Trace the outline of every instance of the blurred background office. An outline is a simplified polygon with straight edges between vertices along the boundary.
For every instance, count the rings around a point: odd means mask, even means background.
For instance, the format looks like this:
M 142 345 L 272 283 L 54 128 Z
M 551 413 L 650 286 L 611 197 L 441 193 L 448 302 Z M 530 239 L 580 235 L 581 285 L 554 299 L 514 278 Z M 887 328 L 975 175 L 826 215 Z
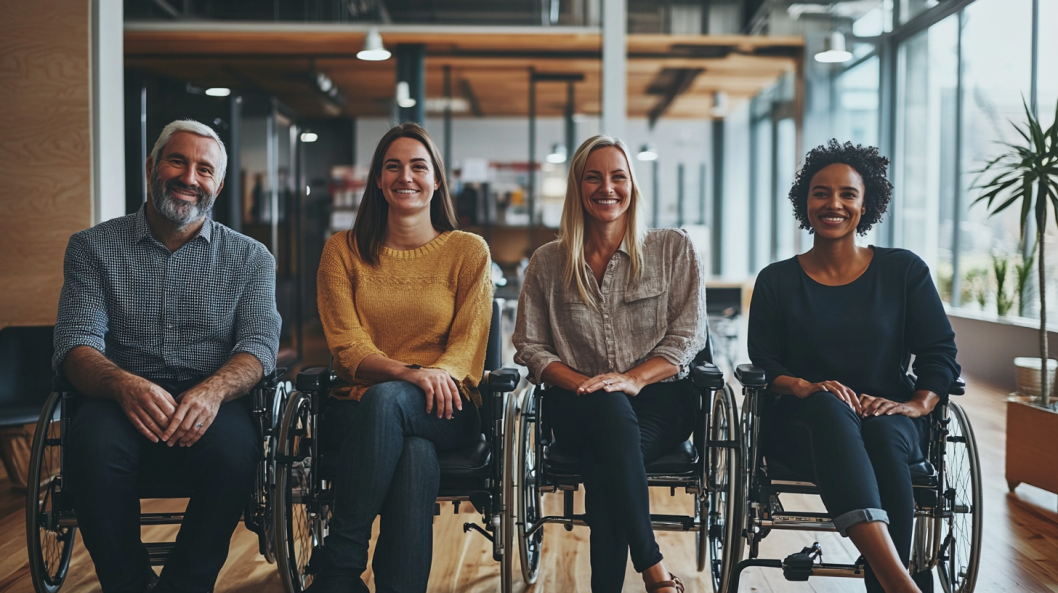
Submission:
M 1024 103 L 1049 126 L 1058 100 L 1058 38 L 1045 27 L 1058 23 L 1058 0 L 273 0 L 53 0 L 38 2 L 0 1 L 4 27 L 0 64 L 0 327 L 54 324 L 65 246 L 72 232 L 136 211 L 146 199 L 145 159 L 164 124 L 190 117 L 213 127 L 228 146 L 229 168 L 213 217 L 265 244 L 278 260 L 277 304 L 283 319 L 280 365 L 294 368 L 328 361 L 315 303 L 315 270 L 326 238 L 353 225 L 374 145 L 389 126 L 401 121 L 420 121 L 441 147 L 463 228 L 486 237 L 496 264 L 497 295 L 509 299 L 505 318 L 509 324 L 527 257 L 557 234 L 569 158 L 580 142 L 599 132 L 619 136 L 631 147 L 652 226 L 687 228 L 709 267 L 710 311 L 724 364 L 744 361 L 743 325 L 754 276 L 762 267 L 810 248 L 811 236 L 797 228 L 787 194 L 805 152 L 831 138 L 876 146 L 890 158 L 894 196 L 889 215 L 864 238 L 865 243 L 911 249 L 928 263 L 958 336 L 960 359 L 969 376 L 999 394 L 1013 389 L 1012 357 L 1037 355 L 1038 308 L 1032 274 L 1011 311 L 1003 310 L 994 272 L 996 259 L 1023 266 L 1034 245 L 1020 243 L 1017 211 L 992 217 L 975 201 L 977 170 L 1019 137 L 1010 122 L 1024 122 Z M 1051 222 L 1046 231 L 1048 305 L 1058 305 L 1058 231 Z

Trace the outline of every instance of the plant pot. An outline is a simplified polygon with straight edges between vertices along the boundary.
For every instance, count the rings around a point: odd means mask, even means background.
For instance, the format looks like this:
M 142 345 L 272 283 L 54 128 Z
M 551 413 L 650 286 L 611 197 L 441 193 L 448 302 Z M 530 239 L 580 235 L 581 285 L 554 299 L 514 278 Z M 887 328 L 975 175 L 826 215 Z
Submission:
M 1041 392 L 1041 359 L 1037 357 L 1018 357 L 1014 359 L 1015 365 L 1015 378 L 1016 390 L 1020 395 L 1031 396 L 1038 396 Z M 1050 372 L 1051 390 L 1058 386 L 1058 360 L 1048 358 L 1048 368 Z
M 1058 457 L 1054 450 L 1054 435 L 1058 434 L 1058 412 L 1053 408 L 1043 408 L 1036 403 L 1021 401 L 1023 398 L 1011 398 L 1007 400 L 1006 453 L 1006 479 L 1011 492 L 1021 483 L 1029 484 L 1058 494 Z

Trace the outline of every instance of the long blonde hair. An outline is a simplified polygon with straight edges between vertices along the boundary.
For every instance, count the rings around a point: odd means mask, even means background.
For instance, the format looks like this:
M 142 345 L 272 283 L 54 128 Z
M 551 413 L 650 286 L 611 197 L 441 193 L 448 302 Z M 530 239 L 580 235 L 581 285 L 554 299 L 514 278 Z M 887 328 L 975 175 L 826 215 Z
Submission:
M 598 306 L 588 289 L 589 282 L 594 282 L 586 268 L 584 249 L 585 237 L 585 217 L 580 186 L 590 153 L 602 147 L 615 147 L 621 151 L 626 160 L 631 187 L 630 202 L 626 215 L 626 227 L 624 238 L 626 249 L 631 259 L 632 275 L 636 282 L 641 278 L 644 266 L 643 253 L 646 229 L 642 214 L 642 201 L 629 149 L 622 140 L 609 136 L 597 135 L 582 143 L 572 158 L 567 181 L 567 190 L 560 224 L 559 241 L 564 248 L 566 259 L 564 281 L 567 287 L 576 289 L 584 303 L 595 310 Z

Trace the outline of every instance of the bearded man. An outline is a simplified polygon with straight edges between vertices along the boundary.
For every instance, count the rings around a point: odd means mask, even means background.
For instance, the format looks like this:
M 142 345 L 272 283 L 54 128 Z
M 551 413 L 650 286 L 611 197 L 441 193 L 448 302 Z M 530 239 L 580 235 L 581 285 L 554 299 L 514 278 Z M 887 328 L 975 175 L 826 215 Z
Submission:
M 223 183 L 227 162 L 225 147 L 213 129 L 196 121 L 182 120 L 166 125 L 146 162 L 151 198 L 135 213 L 72 235 L 65 255 L 64 276 L 56 327 L 54 369 L 68 379 L 78 393 L 67 434 L 65 470 L 80 529 L 104 593 L 183 592 L 211 592 L 226 558 L 231 537 L 250 494 L 263 444 L 243 396 L 275 366 L 281 321 L 275 306 L 275 261 L 263 245 L 207 218 Z M 190 499 L 175 545 L 158 580 L 151 568 L 149 552 L 140 539 L 139 482 L 161 480 L 189 491 Z

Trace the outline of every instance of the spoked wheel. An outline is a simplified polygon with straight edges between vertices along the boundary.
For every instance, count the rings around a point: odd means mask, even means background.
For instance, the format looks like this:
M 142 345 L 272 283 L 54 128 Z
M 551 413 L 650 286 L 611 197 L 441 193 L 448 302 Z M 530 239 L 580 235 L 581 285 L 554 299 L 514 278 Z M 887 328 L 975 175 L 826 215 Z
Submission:
M 276 559 L 287 593 L 300 593 L 312 583 L 314 572 L 309 564 L 313 554 L 323 543 L 330 514 L 329 507 L 313 496 L 312 473 L 312 450 L 315 428 L 312 416 L 310 395 L 297 391 L 289 398 L 279 431 L 276 461 L 276 489 L 274 523 Z
M 538 577 L 544 530 L 540 529 L 528 537 L 525 532 L 542 517 L 542 505 L 541 494 L 537 487 L 537 465 L 536 461 L 537 445 L 537 423 L 534 395 L 531 389 L 524 393 L 519 416 L 518 447 L 516 463 L 517 475 L 520 479 L 519 511 L 517 520 L 520 556 L 523 580 L 528 585 L 534 584 Z
M 44 406 L 36 428 L 28 473 L 27 512 L 26 517 L 27 544 L 33 585 L 37 593 L 54 593 L 60 589 L 66 577 L 75 539 L 76 527 L 71 520 L 67 526 L 61 525 L 60 519 L 73 519 L 73 514 L 66 511 L 70 504 L 65 504 L 61 471 L 61 429 L 60 406 L 62 399 L 61 393 L 55 392 L 50 395 Z
M 504 458 L 502 470 L 503 474 L 502 486 L 503 508 L 500 532 L 494 535 L 498 536 L 502 533 L 503 551 L 500 559 L 501 565 L 501 593 L 510 593 L 513 587 L 514 555 L 514 539 L 516 516 L 516 488 L 519 478 L 516 473 L 517 465 L 513 457 L 515 451 L 516 435 L 516 399 L 513 393 L 507 393 L 504 398 L 503 435 Z
M 973 430 L 963 409 L 953 401 L 948 406 L 950 420 L 945 448 L 944 471 L 945 485 L 943 507 L 951 513 L 941 523 L 941 547 L 938 566 L 940 581 L 946 593 L 971 593 L 975 587 L 980 560 L 982 529 L 982 498 L 980 465 Z
M 266 407 L 268 414 L 263 425 L 264 453 L 261 468 L 258 473 L 260 482 L 255 496 L 259 497 L 258 506 L 259 517 L 257 518 L 259 543 L 259 550 L 268 563 L 276 563 L 275 511 L 276 493 L 271 487 L 276 481 L 276 459 L 279 441 L 280 426 L 291 389 L 291 383 L 283 381 L 279 383 L 275 389 L 266 400 Z
M 698 571 L 709 566 L 714 592 L 725 591 L 731 570 L 741 559 L 742 548 L 739 525 L 740 510 L 741 458 L 741 446 L 729 447 L 709 446 L 708 451 L 708 464 L 704 478 L 709 487 L 704 501 L 699 497 L 703 528 L 699 531 L 697 541 Z M 709 442 L 724 441 L 740 444 L 741 440 L 735 399 L 728 385 L 716 392 L 713 399 L 708 438 Z

